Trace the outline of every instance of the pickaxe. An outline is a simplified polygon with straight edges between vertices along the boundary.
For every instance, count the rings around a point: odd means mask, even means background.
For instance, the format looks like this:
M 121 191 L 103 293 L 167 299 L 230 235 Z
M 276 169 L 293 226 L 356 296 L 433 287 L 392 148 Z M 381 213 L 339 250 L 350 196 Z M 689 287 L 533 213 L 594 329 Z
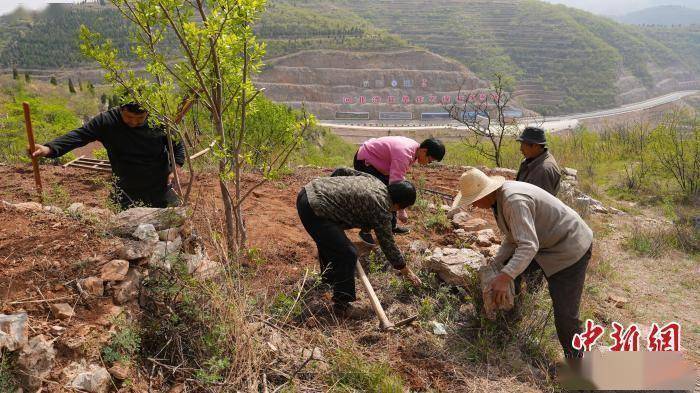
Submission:
M 363 269 L 359 260 L 356 261 L 356 268 L 358 276 L 369 296 L 372 307 L 380 322 L 380 329 L 383 331 L 392 330 L 399 327 L 407 325 L 411 323 L 418 318 L 418 315 L 413 316 L 402 320 L 396 323 L 392 323 L 387 317 L 376 295 L 370 282 Z

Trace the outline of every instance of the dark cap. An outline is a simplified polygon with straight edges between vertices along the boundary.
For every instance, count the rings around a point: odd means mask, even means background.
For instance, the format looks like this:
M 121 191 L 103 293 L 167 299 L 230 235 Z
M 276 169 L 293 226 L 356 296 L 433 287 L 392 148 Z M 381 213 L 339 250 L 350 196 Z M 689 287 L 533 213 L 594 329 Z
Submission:
M 526 127 L 520 136 L 515 140 L 522 142 L 533 144 L 546 145 L 546 139 L 544 130 L 538 127 Z

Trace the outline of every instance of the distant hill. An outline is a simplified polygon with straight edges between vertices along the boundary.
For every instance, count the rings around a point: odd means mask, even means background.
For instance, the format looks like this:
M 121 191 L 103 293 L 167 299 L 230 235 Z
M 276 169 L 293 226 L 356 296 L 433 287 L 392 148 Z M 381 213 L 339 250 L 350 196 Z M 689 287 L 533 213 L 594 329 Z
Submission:
M 682 6 L 690 8 L 700 9 L 700 3 L 696 0 L 544 0 L 550 3 L 563 4 L 567 6 L 577 8 L 600 15 L 613 16 L 619 16 L 653 7 L 670 5 L 677 6 Z
M 700 73 L 700 46 L 697 28 L 644 27 L 623 24 L 577 9 L 531 0 L 268 0 L 268 10 L 255 28 L 260 38 L 267 43 L 267 60 L 308 50 L 329 50 L 390 53 L 403 50 L 427 50 L 443 57 L 456 60 L 482 80 L 490 80 L 496 71 L 515 77 L 515 93 L 520 103 L 545 115 L 590 110 L 638 100 L 675 90 L 697 87 Z M 41 12 L 22 12 L 0 17 L 0 66 L 51 69 L 92 66 L 79 52 L 77 39 L 79 26 L 84 24 L 110 38 L 125 55 L 129 53 L 127 26 L 113 7 L 90 5 L 53 5 Z
M 645 9 L 614 18 L 623 23 L 639 25 L 660 25 L 664 26 L 681 25 L 691 25 L 695 24 L 700 25 L 700 10 L 681 6 L 665 5 Z

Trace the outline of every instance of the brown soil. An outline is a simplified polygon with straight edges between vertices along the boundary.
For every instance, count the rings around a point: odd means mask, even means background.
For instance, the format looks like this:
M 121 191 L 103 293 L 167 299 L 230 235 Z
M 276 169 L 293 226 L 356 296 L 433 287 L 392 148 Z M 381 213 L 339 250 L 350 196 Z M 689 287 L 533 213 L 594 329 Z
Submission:
M 50 335 L 51 326 L 59 325 L 67 328 L 70 335 L 86 337 L 99 334 L 101 308 L 109 305 L 109 299 L 90 303 L 80 302 L 75 285 L 76 279 L 97 275 L 104 260 L 95 256 L 110 256 L 115 247 L 114 241 L 102 236 L 92 227 L 73 219 L 42 213 L 22 213 L 11 211 L 0 211 L 3 224 L 0 228 L 0 293 L 2 297 L 2 312 L 8 313 L 25 310 L 29 313 L 33 330 Z M 297 287 L 306 269 L 317 270 L 315 246 L 299 221 L 295 207 L 296 196 L 300 188 L 314 177 L 330 174 L 330 170 L 301 168 L 293 174 L 261 186 L 252 194 L 246 204 L 246 216 L 250 245 L 259 252 L 258 262 L 252 264 L 249 286 L 270 299 L 280 292 L 288 293 Z M 381 348 L 381 359 L 390 359 L 413 389 L 449 390 L 456 381 L 451 379 L 449 370 L 452 366 L 423 354 L 413 345 L 379 336 L 379 343 L 364 349 Z M 81 202 L 88 206 L 105 207 L 108 195 L 106 174 L 56 166 L 42 166 L 42 181 L 50 203 L 64 207 L 73 202 Z M 195 207 L 195 227 L 203 233 L 211 229 L 223 231 L 222 207 L 217 178 L 211 174 L 202 174 L 194 187 L 192 196 Z M 14 203 L 37 200 L 31 168 L 27 166 L 0 166 L 0 199 Z M 441 186 L 441 190 L 454 188 L 460 171 L 456 168 L 430 169 L 413 172 L 413 178 Z M 356 337 L 375 333 L 376 323 L 372 318 L 363 322 L 337 325 L 336 340 L 354 342 Z M 426 229 L 413 217 L 411 234 L 397 238 L 398 245 L 405 250 L 413 239 L 429 239 L 435 244 L 446 244 L 445 233 L 436 233 Z M 50 315 L 49 302 L 60 302 L 76 305 L 76 316 L 69 321 L 57 321 Z M 62 351 L 59 362 L 63 367 L 74 357 L 72 351 Z M 259 181 L 258 176 L 246 175 L 245 186 L 249 187 Z M 91 351 L 96 351 L 105 340 L 104 336 L 95 338 Z M 321 333 L 328 328 L 319 325 L 312 332 Z M 358 296 L 366 297 L 358 284 Z M 210 251 L 215 252 L 215 246 L 209 243 Z M 92 329 L 92 333 L 78 330 Z

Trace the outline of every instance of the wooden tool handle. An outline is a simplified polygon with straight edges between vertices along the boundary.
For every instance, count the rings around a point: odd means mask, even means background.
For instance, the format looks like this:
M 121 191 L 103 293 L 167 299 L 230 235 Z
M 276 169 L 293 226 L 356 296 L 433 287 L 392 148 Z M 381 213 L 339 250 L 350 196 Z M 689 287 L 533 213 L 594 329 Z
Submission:
M 41 202 L 43 198 L 42 186 L 39 169 L 38 159 L 32 155 L 35 148 L 35 143 L 32 126 L 30 108 L 28 102 L 23 102 L 23 106 L 25 121 L 27 135 L 29 148 L 28 149 L 32 162 L 35 182 L 39 196 Z
M 356 265 L 357 274 L 369 296 L 372 307 L 380 321 L 380 326 L 381 330 L 387 330 L 395 326 L 388 319 L 374 291 L 370 282 L 363 269 L 358 259 Z

